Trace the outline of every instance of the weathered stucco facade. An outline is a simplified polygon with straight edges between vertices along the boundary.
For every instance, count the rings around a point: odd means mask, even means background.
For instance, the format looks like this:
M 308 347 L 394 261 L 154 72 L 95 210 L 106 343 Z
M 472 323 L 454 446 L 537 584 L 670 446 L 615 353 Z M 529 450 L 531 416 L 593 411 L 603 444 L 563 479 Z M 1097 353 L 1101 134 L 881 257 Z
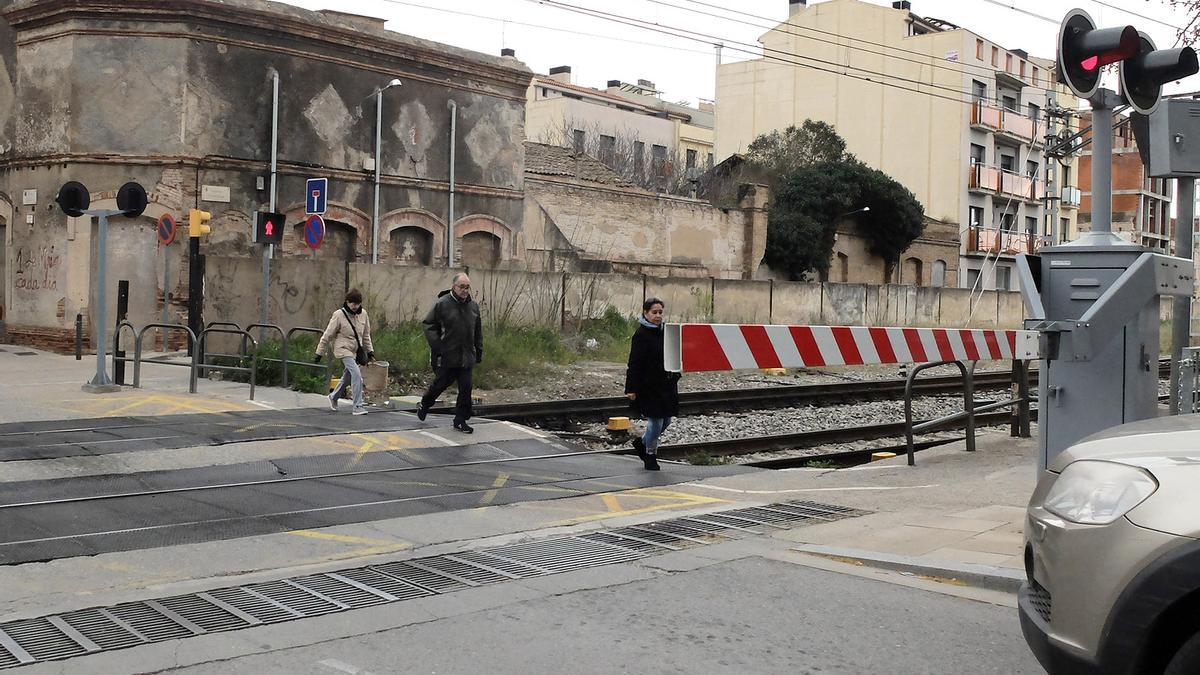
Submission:
M 385 31 L 382 21 L 333 13 L 316 13 L 262 0 L 133 0 L 119 4 L 76 0 L 0 2 L 0 232 L 4 236 L 2 320 L 11 340 L 26 334 L 72 333 L 76 313 L 89 317 L 94 294 L 95 240 L 91 218 L 69 219 L 53 204 L 59 186 L 70 179 L 82 182 L 92 191 L 92 208 L 115 207 L 112 191 L 128 180 L 139 181 L 150 194 L 150 206 L 140 219 L 115 218 L 110 222 L 108 299 L 114 305 L 118 278 L 131 281 L 130 318 L 137 324 L 161 315 L 164 290 L 171 294 L 176 319 L 186 299 L 186 213 L 192 207 L 212 212 L 212 233 L 202 243 L 205 254 L 261 256 L 251 241 L 254 213 L 270 206 L 272 78 L 280 81 L 277 210 L 288 214 L 281 256 L 313 256 L 300 240 L 307 177 L 328 177 L 327 241 L 316 256 L 353 262 L 371 260 L 376 90 L 397 77 L 404 84 L 383 91 L 379 257 L 382 263 L 445 265 L 449 194 L 451 101 L 457 105 L 455 223 L 456 263 L 501 267 L 523 250 L 524 102 L 531 73 L 515 59 L 488 56 Z M 180 221 L 177 243 L 165 248 L 156 243 L 154 219 L 168 212 Z

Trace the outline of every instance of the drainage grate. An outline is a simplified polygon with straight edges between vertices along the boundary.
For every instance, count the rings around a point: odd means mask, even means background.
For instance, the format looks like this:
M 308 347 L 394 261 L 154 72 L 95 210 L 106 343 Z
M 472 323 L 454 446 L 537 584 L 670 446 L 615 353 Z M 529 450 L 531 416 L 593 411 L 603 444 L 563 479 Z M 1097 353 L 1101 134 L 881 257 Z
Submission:
M 866 514 L 862 511 L 803 500 L 701 514 L 553 539 L 530 541 L 497 547 L 414 559 L 145 601 L 22 620 L 0 623 L 0 669 L 216 632 L 234 630 L 456 591 L 461 589 L 624 562 L 801 524 L 836 520 Z

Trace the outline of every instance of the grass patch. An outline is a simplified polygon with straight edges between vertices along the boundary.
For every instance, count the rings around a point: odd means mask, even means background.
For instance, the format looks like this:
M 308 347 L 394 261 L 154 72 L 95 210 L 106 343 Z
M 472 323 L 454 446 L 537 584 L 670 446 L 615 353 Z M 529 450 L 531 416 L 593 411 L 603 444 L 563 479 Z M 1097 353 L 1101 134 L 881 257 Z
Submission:
M 610 305 L 600 318 L 581 322 L 578 334 L 572 337 L 570 341 L 575 352 L 590 360 L 624 363 L 628 358 L 631 338 L 639 325 L 638 319 L 624 316 Z M 588 347 L 588 340 L 595 340 L 595 347 Z
M 701 452 L 692 453 L 685 456 L 686 461 L 693 465 L 709 466 L 720 465 L 724 465 L 732 463 L 734 457 L 721 455 L 713 455 L 706 451 L 699 451 Z

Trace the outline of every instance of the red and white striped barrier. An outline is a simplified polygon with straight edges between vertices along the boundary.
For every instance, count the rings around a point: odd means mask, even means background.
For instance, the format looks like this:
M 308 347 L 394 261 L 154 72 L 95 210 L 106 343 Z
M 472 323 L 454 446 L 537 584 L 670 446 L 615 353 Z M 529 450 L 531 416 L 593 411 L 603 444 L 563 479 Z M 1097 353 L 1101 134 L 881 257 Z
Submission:
M 1037 331 L 890 327 L 705 324 L 667 324 L 663 357 L 666 369 L 675 372 L 721 371 L 726 370 L 916 363 L 943 361 L 972 361 L 1040 358 Z

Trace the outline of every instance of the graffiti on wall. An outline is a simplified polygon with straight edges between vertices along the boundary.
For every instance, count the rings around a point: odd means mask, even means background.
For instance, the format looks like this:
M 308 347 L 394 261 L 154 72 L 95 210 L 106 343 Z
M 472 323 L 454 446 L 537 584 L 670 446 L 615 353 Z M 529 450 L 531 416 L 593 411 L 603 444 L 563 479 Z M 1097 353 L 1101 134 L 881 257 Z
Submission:
M 57 291 L 58 275 L 62 265 L 62 255 L 51 245 L 35 249 L 25 246 L 19 247 L 16 252 L 15 260 L 14 289 L 30 291 Z

